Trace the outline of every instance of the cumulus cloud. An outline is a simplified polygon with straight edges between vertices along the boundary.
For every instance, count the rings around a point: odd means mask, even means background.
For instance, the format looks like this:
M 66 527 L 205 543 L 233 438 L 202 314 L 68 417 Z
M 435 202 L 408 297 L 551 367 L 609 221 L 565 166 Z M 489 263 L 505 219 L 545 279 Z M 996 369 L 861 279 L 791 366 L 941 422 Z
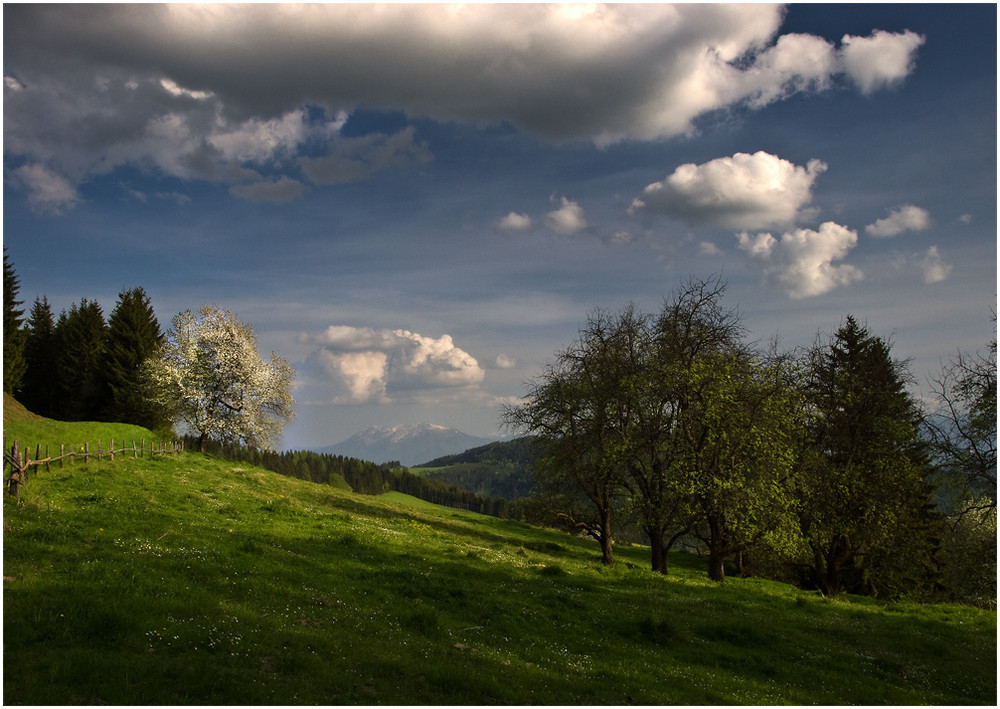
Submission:
M 358 108 L 401 111 L 408 116 L 481 125 L 505 123 L 548 141 L 589 140 L 601 146 L 624 140 L 652 140 L 693 133 L 696 118 L 739 104 L 755 109 L 804 91 L 822 91 L 846 76 L 866 94 L 899 81 L 911 71 L 921 36 L 874 31 L 869 37 L 844 36 L 839 47 L 811 34 L 778 35 L 784 12 L 780 6 L 753 4 L 445 5 L 241 4 L 123 4 L 55 6 L 29 3 L 5 6 L 4 150 L 58 173 L 73 184 L 126 163 L 156 168 L 169 175 L 251 183 L 297 167 L 321 182 L 336 183 L 370 175 L 373 169 L 426 159 L 428 153 L 408 135 L 384 136 L 367 145 L 337 141 L 345 117 Z M 305 107 L 329 117 L 318 122 L 303 115 Z M 187 158 L 198 150 L 214 169 Z M 266 163 L 272 168 L 265 173 L 253 166 Z
M 935 245 L 928 248 L 919 263 L 923 273 L 924 282 L 929 284 L 939 282 L 947 279 L 950 274 L 953 266 L 944 262 L 938 251 L 938 247 Z
M 841 57 L 845 73 L 855 82 L 864 94 L 869 94 L 879 89 L 891 86 L 903 80 L 913 69 L 916 50 L 924 43 L 924 38 L 910 31 L 899 34 L 876 30 L 868 37 L 861 37 L 845 35 L 842 40 Z
M 405 330 L 372 329 L 347 326 L 331 326 L 321 333 L 305 340 L 318 347 L 307 360 L 305 370 L 315 388 L 330 391 L 329 400 L 340 403 L 389 402 L 403 400 L 430 400 L 443 390 L 465 390 L 478 392 L 478 386 L 484 378 L 484 371 L 475 358 L 455 345 L 451 336 L 446 334 L 436 338 Z
M 681 165 L 663 180 L 649 184 L 632 203 L 628 211 L 633 214 L 663 214 L 695 224 L 707 224 L 736 229 L 756 229 L 793 224 L 811 199 L 813 182 L 827 167 L 825 163 L 812 159 L 804 168 L 762 150 L 753 154 L 737 153 L 730 157 L 721 157 L 699 165 L 692 163 Z
M 500 229 L 508 231 L 523 231 L 529 229 L 532 225 L 532 220 L 529 215 L 512 211 L 498 221 L 497 224 Z
M 870 235 L 878 238 L 895 236 L 905 231 L 912 230 L 916 231 L 926 229 L 930 224 L 930 217 L 928 212 L 922 208 L 911 205 L 904 205 L 891 211 L 888 217 L 880 219 L 866 227 L 866 232 Z
M 499 354 L 495 360 L 495 366 L 499 369 L 511 369 L 516 366 L 516 362 L 514 358 L 504 354 Z
M 825 222 L 817 230 L 797 229 L 775 238 L 771 233 L 761 233 L 754 235 L 744 232 L 737 235 L 739 247 L 752 257 L 764 263 L 765 276 L 774 278 L 794 300 L 823 294 L 838 286 L 845 285 L 862 279 L 864 274 L 855 266 L 833 263 L 844 258 L 857 243 L 857 233 L 833 222 Z
M 545 215 L 545 226 L 558 234 L 572 235 L 587 228 L 587 220 L 583 218 L 583 209 L 579 204 L 563 197 L 559 202 L 561 206 Z
M 575 202 L 562 196 L 559 209 L 548 212 L 545 217 L 545 223 L 547 227 L 558 234 L 567 235 L 572 235 L 586 228 L 587 222 L 583 215 L 583 209 Z

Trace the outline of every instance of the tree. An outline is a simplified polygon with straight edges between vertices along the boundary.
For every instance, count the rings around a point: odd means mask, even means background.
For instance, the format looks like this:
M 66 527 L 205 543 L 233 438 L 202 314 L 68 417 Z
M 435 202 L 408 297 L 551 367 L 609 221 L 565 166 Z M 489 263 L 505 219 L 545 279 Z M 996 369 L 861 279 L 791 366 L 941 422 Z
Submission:
M 738 352 L 717 354 L 700 359 L 691 370 L 692 402 L 679 424 L 690 447 L 688 467 L 692 474 L 689 485 L 694 508 L 700 512 L 694 530 L 708 547 L 710 579 L 724 582 L 726 558 L 747 552 L 767 538 L 771 550 L 793 546 L 797 536 L 794 522 L 791 483 L 795 469 L 794 442 L 799 421 L 797 391 L 786 375 L 787 361 L 775 355 L 767 360 Z
M 807 353 L 806 394 L 809 438 L 798 488 L 801 531 L 811 550 L 813 581 L 825 595 L 835 595 L 845 590 L 857 592 L 895 592 L 907 584 L 918 584 L 934 554 L 929 488 L 924 479 L 928 471 L 926 449 L 919 435 L 921 411 L 905 388 L 909 377 L 906 365 L 891 358 L 889 344 L 873 335 L 850 315 L 826 345 L 818 341 Z
M 22 386 L 22 403 L 33 412 L 48 417 L 55 417 L 59 409 L 60 393 L 61 389 L 57 373 L 57 364 L 56 327 L 52 311 L 46 297 L 36 298 L 32 307 L 27 324 L 27 335 L 25 345 L 25 357 L 27 365 Z
M 639 520 L 650 540 L 652 569 L 667 573 L 666 554 L 678 538 L 691 531 L 700 514 L 693 492 L 702 482 L 703 471 L 698 466 L 700 452 L 707 444 L 703 396 L 710 384 L 711 360 L 720 357 L 742 355 L 744 330 L 738 312 L 721 305 L 727 285 L 718 277 L 690 279 L 665 300 L 650 332 L 648 353 L 639 378 L 633 386 L 640 393 L 633 411 L 633 423 L 628 441 L 626 482 Z
M 4 272 L 3 277 L 3 391 L 13 395 L 21 384 L 26 367 L 24 356 L 24 345 L 25 335 L 22 329 L 22 318 L 24 311 L 18 307 L 24 302 L 17 299 L 20 288 L 20 280 L 9 257 L 5 246 L 3 253 Z
M 931 388 L 938 401 L 937 411 L 926 420 L 939 468 L 953 483 L 957 483 L 959 500 L 965 502 L 957 512 L 960 514 L 983 505 L 996 509 L 997 433 L 997 342 L 995 336 L 989 344 L 986 353 L 958 353 L 943 367 L 940 375 L 931 379 Z M 982 520 L 989 517 L 978 515 Z
M 505 422 L 513 429 L 536 436 L 541 450 L 536 463 L 536 484 L 544 497 L 556 504 L 559 515 L 570 528 L 582 531 L 600 544 L 603 563 L 613 564 L 614 513 L 621 504 L 621 461 L 618 456 L 627 424 L 632 392 L 627 381 L 627 368 L 641 350 L 647 319 L 630 304 L 617 316 L 598 310 L 589 316 L 587 325 L 574 343 L 557 354 L 555 364 L 547 367 L 541 377 L 530 382 L 525 404 L 505 409 Z
M 224 443 L 239 443 L 256 449 L 274 445 L 280 437 L 285 422 L 294 416 L 291 392 L 295 372 L 285 360 L 272 352 L 270 362 L 263 361 L 258 353 L 256 336 L 251 326 L 238 320 L 233 314 L 214 305 L 205 305 L 195 314 L 188 310 L 175 316 L 160 355 L 149 360 L 149 373 L 155 383 L 158 401 L 199 436 L 199 450 L 203 452 L 209 437 Z
M 68 314 L 64 310 L 56 324 L 56 341 L 57 345 L 56 374 L 61 388 L 59 416 L 67 420 L 97 420 L 102 413 L 106 396 L 106 383 L 102 366 L 107 328 L 101 306 L 95 301 L 89 301 L 85 298 L 78 304 L 73 304 Z
M 146 360 L 155 355 L 162 344 L 164 338 L 149 298 L 142 287 L 121 291 L 117 304 L 109 318 L 103 366 L 107 387 L 108 400 L 104 409 L 104 420 L 131 423 L 153 429 L 161 428 L 168 422 L 161 407 L 156 404 L 148 372 L 143 366 Z

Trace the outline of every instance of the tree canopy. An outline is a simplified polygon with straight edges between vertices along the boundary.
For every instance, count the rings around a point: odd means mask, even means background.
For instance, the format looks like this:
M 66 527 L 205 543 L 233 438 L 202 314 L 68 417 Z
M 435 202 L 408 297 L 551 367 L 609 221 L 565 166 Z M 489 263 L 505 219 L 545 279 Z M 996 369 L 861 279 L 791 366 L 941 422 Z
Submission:
M 256 336 L 251 326 L 238 320 L 235 315 L 214 305 L 205 305 L 196 313 L 185 311 L 175 316 L 160 355 L 149 360 L 149 369 L 160 403 L 199 437 L 199 448 L 203 450 L 207 439 L 264 448 L 277 443 L 285 422 L 294 416 L 291 392 L 295 372 L 286 361 L 272 352 L 269 363 L 258 355 Z

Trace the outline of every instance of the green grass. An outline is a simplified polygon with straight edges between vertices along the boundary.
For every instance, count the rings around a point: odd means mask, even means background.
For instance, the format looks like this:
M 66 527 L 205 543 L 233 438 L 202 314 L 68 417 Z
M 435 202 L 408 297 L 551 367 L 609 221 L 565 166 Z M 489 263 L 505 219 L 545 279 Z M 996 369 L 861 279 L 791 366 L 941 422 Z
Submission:
M 528 704 L 994 704 L 996 700 L 996 613 L 958 606 L 891 604 L 855 597 L 830 600 L 779 583 L 733 578 L 720 587 L 707 580 L 702 558 L 673 554 L 669 577 L 648 572 L 646 548 L 619 546 L 614 568 L 600 566 L 595 544 L 560 533 L 437 506 L 396 493 L 367 497 L 274 474 L 245 464 L 185 452 L 175 456 L 73 465 L 32 476 L 18 501 L 4 495 L 4 702 L 8 704 Z M 50 435 L 49 422 L 29 422 L 26 439 Z

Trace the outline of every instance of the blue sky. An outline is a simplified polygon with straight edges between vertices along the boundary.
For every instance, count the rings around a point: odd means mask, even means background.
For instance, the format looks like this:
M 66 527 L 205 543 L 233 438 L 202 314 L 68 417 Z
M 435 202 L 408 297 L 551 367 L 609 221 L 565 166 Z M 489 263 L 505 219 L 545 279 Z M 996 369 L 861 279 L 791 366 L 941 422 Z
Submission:
M 996 286 L 996 5 L 504 5 L 428 6 L 134 5 L 4 5 L 4 242 L 21 278 L 24 301 L 46 294 L 56 313 L 86 296 L 111 310 L 122 288 L 145 287 L 165 330 L 176 313 L 215 302 L 255 326 L 263 353 L 278 352 L 297 369 L 297 419 L 285 429 L 284 448 L 331 445 L 372 424 L 437 423 L 484 436 L 497 434 L 499 410 L 574 337 L 594 307 L 617 309 L 631 300 L 651 313 L 685 279 L 722 273 L 752 335 L 765 340 L 779 333 L 784 348 L 808 345 L 853 313 L 910 361 L 916 392 L 955 350 L 976 350 L 992 339 Z

